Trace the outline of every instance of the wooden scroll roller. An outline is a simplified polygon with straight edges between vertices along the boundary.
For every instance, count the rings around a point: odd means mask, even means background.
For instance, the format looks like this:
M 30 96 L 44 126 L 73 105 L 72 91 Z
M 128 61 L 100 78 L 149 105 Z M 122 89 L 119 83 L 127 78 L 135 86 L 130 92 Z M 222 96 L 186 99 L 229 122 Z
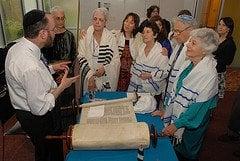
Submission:
M 94 102 L 86 103 L 79 105 L 79 107 L 84 108 L 88 107 L 97 106 L 109 104 L 119 103 L 128 102 L 133 102 L 134 105 L 139 99 L 141 97 L 139 96 L 138 95 L 135 91 L 131 97 L 117 99 L 111 100 L 96 101 Z
M 135 91 L 131 97 L 123 98 L 118 99 L 110 100 L 97 101 L 88 103 L 84 103 L 80 105 L 78 105 L 77 101 L 75 99 L 72 101 L 72 105 L 67 107 L 61 107 L 61 111 L 62 110 L 72 109 L 74 112 L 79 114 L 79 108 L 86 108 L 96 106 L 111 104 L 118 103 L 129 102 L 133 102 L 133 106 L 139 99 L 140 97 Z
M 47 136 L 46 139 L 61 139 L 66 140 L 68 150 L 72 149 L 75 150 L 103 150 L 124 149 L 137 149 L 140 147 L 145 148 L 149 147 L 151 140 L 153 148 L 156 148 L 157 144 L 158 137 L 166 137 L 161 133 L 158 134 L 156 129 L 152 124 L 150 128 L 145 122 L 136 122 L 138 123 L 115 124 L 108 125 L 106 124 L 89 124 L 91 125 L 77 124 L 70 127 L 66 135 L 62 136 Z

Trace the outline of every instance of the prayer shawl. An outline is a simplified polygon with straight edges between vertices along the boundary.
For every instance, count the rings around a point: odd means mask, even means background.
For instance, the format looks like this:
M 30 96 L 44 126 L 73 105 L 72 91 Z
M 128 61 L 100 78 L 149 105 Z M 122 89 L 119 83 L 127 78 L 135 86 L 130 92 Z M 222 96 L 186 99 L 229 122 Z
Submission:
M 175 120 L 179 118 L 180 114 L 186 111 L 191 104 L 199 102 L 204 102 L 210 99 L 218 93 L 217 78 L 216 63 L 215 59 L 211 56 L 207 55 L 197 64 L 183 81 L 182 87 L 180 88 L 179 93 L 176 93 L 176 86 L 180 75 L 183 71 L 192 62 L 189 60 L 187 60 L 183 63 L 181 68 L 180 68 L 178 73 L 176 73 L 176 78 L 174 82 L 173 87 L 170 93 L 169 97 L 166 98 L 165 103 L 165 108 L 166 106 L 165 113 L 163 119 L 165 126 L 170 125 L 168 124 L 174 123 Z M 180 128 L 175 132 L 174 137 L 175 137 L 180 141 L 181 141 L 182 135 L 184 128 Z
M 131 38 L 130 41 L 129 46 L 131 55 L 133 59 L 133 61 L 135 61 L 137 56 L 138 56 L 138 51 L 140 47 L 143 44 L 142 37 L 139 33 L 134 37 L 136 38 Z M 117 39 L 118 49 L 120 56 L 121 56 L 124 49 L 125 43 L 125 37 L 123 33 L 123 32 L 118 31 L 114 31 L 114 33 Z
M 99 66 L 103 65 L 105 69 L 105 74 L 101 77 L 96 77 L 95 81 L 96 79 L 97 90 L 104 91 L 108 90 L 111 91 L 115 91 L 117 87 L 120 64 L 120 62 L 119 55 L 117 47 L 116 40 L 114 36 L 110 31 L 105 28 L 104 29 L 102 35 L 98 53 L 97 62 Z M 85 80 L 82 80 L 84 92 L 85 91 L 87 90 L 87 84 L 88 80 L 95 72 L 94 66 L 97 64 L 93 64 L 93 57 L 94 51 L 93 46 L 94 46 L 93 42 L 95 41 L 93 36 L 93 32 L 94 32 L 93 26 L 90 26 L 87 31 L 86 35 L 84 38 L 80 40 L 79 45 L 78 51 L 79 53 L 78 57 L 80 65 L 80 69 L 83 77 L 81 77 Z
M 160 43 L 156 42 L 155 43 L 153 47 L 146 58 L 144 48 L 145 50 L 146 44 L 142 44 L 139 50 L 139 54 L 136 59 L 136 61 L 133 65 L 131 69 L 131 73 L 132 75 L 128 91 L 147 92 L 148 92 L 154 95 L 160 94 L 165 88 L 164 85 L 165 85 L 166 77 L 165 71 L 167 66 L 168 61 L 168 57 L 163 55 L 162 54 L 162 47 Z M 151 73 L 152 77 L 148 79 L 144 80 L 140 79 L 139 77 L 142 72 L 146 72 Z
M 178 73 L 181 66 L 184 62 L 186 59 L 186 53 L 185 53 L 187 49 L 186 44 L 187 43 L 185 43 L 175 62 L 175 63 L 173 66 L 174 60 L 176 57 L 178 53 L 177 53 L 181 45 L 181 44 L 176 45 L 172 54 L 170 57 L 168 65 L 167 72 L 169 75 L 168 79 L 168 83 L 166 92 L 166 96 L 169 97 L 169 95 L 173 86 L 174 81 L 175 83 L 177 73 Z M 172 71 L 171 69 L 172 67 Z M 170 72 L 172 73 L 169 73 Z

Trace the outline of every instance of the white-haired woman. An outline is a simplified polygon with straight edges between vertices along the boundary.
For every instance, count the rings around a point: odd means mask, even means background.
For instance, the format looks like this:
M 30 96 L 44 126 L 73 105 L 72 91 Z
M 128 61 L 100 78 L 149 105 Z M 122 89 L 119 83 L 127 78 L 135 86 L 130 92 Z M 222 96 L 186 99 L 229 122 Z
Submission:
M 93 11 L 92 24 L 87 30 L 85 36 L 80 40 L 79 45 L 78 51 L 79 53 L 78 57 L 80 61 L 80 66 L 82 75 L 82 79 L 83 87 L 84 91 L 115 91 L 117 87 L 118 78 L 120 61 L 119 56 L 116 40 L 114 35 L 106 28 L 106 24 L 108 16 L 108 11 L 104 8 L 98 8 Z
M 173 136 L 175 145 L 175 150 L 179 160 L 198 160 L 200 148 L 202 144 L 203 138 L 208 126 L 211 111 L 215 108 L 217 104 L 218 82 L 218 78 L 216 68 L 216 62 L 212 54 L 217 48 L 219 39 L 218 34 L 214 30 L 207 28 L 202 28 L 191 31 L 191 37 L 187 45 L 186 55 L 188 59 L 182 65 L 176 77 L 176 82 L 174 82 L 170 95 L 166 97 L 165 104 L 165 111 L 162 117 L 165 124 L 164 135 Z

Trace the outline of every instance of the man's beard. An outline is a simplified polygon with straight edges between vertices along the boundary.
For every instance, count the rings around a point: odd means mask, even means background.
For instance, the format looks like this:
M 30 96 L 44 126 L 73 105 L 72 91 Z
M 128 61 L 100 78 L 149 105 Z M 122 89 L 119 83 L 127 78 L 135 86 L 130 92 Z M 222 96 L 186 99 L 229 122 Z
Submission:
M 52 37 L 48 35 L 46 42 L 45 47 L 49 47 L 53 46 L 53 38 Z

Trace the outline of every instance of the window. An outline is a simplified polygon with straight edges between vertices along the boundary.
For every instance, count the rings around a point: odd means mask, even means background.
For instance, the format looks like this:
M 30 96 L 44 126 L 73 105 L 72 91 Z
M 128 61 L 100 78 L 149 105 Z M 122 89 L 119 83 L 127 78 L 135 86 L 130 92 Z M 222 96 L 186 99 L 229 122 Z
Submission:
M 8 43 L 13 41 L 23 36 L 22 21 L 23 14 L 22 5 L 22 1 L 20 0 L 2 0 L 0 1 L 1 9 L 1 17 L 3 26 L 3 30 L 5 38 L 5 43 Z

